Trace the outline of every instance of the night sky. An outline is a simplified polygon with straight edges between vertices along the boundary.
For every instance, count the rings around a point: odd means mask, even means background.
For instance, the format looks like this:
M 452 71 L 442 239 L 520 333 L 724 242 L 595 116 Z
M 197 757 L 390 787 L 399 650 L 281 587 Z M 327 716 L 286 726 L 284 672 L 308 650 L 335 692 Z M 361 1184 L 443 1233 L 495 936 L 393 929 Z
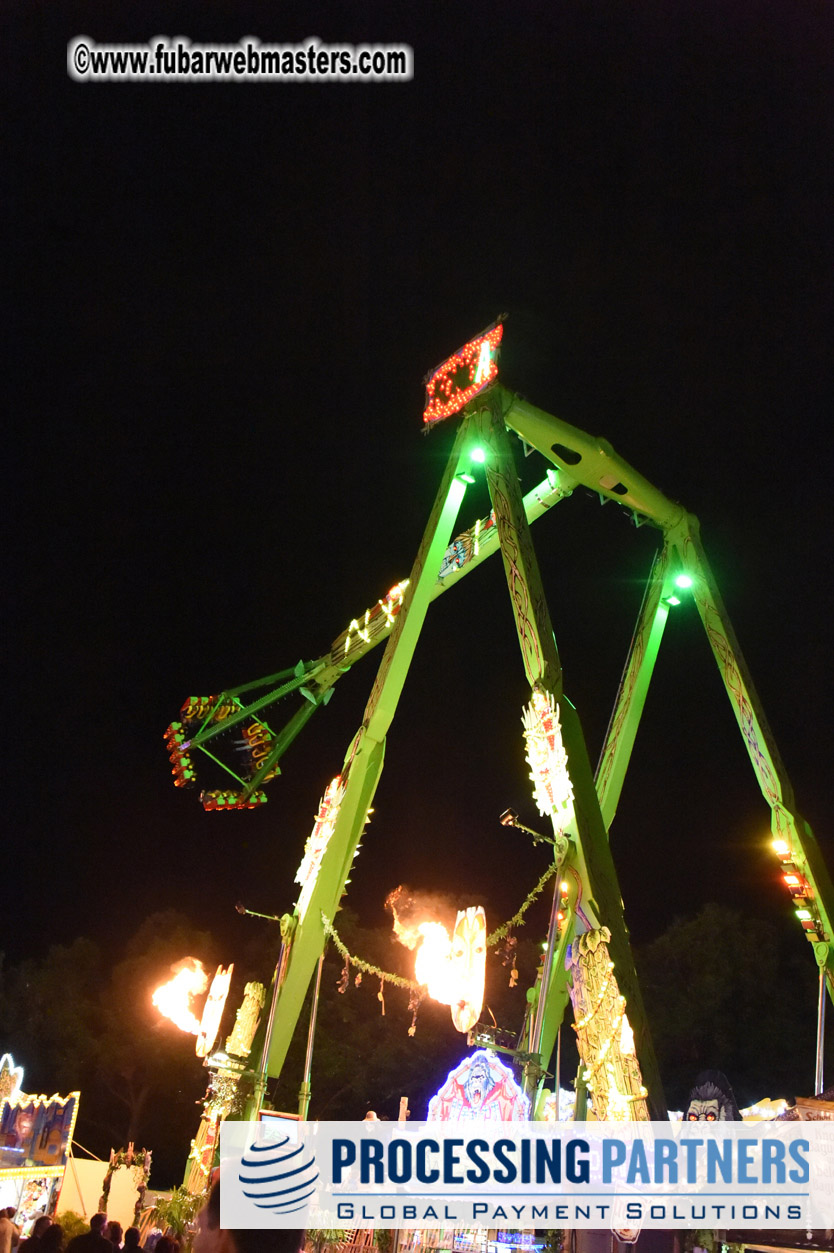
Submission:
M 4 10 L 5 76 L 11 88 L 11 355 L 7 366 L 8 672 L 5 707 L 5 896 L 0 945 L 14 961 L 84 934 L 115 948 L 154 910 L 176 907 L 218 936 L 231 960 L 256 925 L 234 913 L 236 900 L 271 914 L 292 908 L 295 872 L 319 799 L 359 725 L 382 650 L 356 666 L 294 744 L 261 812 L 205 814 L 195 794 L 173 788 L 162 734 L 188 694 L 210 694 L 325 654 L 337 634 L 411 569 L 454 431 L 420 437 L 424 373 L 505 311 L 501 380 L 542 408 L 610 442 L 640 473 L 701 518 L 703 540 L 801 806 L 834 866 L 830 821 L 832 162 L 834 151 L 834 12 L 828 0 L 467 4 L 36 4 L 13 0 Z M 485 904 L 490 928 L 512 914 L 544 868 L 545 853 L 497 823 L 507 805 L 536 825 L 519 720 L 528 695 L 501 565 L 495 556 L 432 606 L 388 744 L 387 763 L 348 899 L 367 926 L 384 923 L 383 898 L 401 881 Z M 769 846 L 769 819 L 693 604 L 684 603 L 671 618 L 611 839 L 633 935 L 643 942 L 712 899 L 796 925 Z M 580 490 L 533 527 L 569 694 L 596 762 L 658 535 Z M 76 84 L 66 74 L 66 43 L 77 34 L 112 43 L 183 34 L 195 41 L 401 41 L 414 47 L 414 80 L 390 84 Z M 460 518 L 460 531 L 488 509 L 481 484 Z M 544 476 L 541 464 L 524 466 L 525 486 Z

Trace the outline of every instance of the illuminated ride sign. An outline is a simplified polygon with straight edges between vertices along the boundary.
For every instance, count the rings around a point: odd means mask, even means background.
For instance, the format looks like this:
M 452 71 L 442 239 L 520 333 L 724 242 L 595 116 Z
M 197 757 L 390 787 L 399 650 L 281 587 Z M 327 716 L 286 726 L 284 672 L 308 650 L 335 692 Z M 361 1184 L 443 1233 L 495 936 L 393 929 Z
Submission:
M 497 357 L 504 327 L 500 323 L 460 348 L 426 379 L 426 406 L 423 416 L 425 427 L 459 412 L 480 392 L 495 381 L 498 373 Z

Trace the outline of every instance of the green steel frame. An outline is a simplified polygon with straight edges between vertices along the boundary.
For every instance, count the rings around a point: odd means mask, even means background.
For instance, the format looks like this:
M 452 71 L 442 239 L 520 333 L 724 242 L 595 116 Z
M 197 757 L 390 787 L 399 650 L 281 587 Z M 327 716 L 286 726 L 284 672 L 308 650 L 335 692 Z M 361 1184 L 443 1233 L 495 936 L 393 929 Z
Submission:
M 785 868 L 798 879 L 797 912 L 834 1000 L 834 888 L 812 831 L 798 812 L 791 787 L 700 541 L 698 520 L 657 490 L 617 454 L 610 445 L 533 406 L 496 384 L 467 406 L 409 581 L 399 585 L 398 612 L 370 610 L 337 636 L 326 656 L 223 694 L 218 700 L 234 700 L 241 709 L 216 729 L 207 722 L 190 744 L 200 749 L 213 735 L 297 690 L 305 701 L 274 740 L 271 753 L 243 788 L 250 793 L 271 769 L 317 707 L 328 699 L 338 678 L 383 639 L 388 639 L 362 723 L 349 748 L 342 771 L 345 793 L 305 914 L 285 919 L 284 939 L 263 1046 L 256 1105 L 268 1075 L 279 1074 L 310 982 L 325 943 L 322 913 L 332 918 L 337 910 L 382 769 L 386 739 L 429 604 L 492 553 L 501 549 L 528 681 L 542 684 L 557 700 L 576 799 L 576 819 L 565 859 L 582 891 L 582 912 L 611 929 L 611 955 L 627 1002 L 652 1117 L 665 1117 L 662 1091 L 622 913 L 622 903 L 607 835 L 616 811 L 673 595 L 676 577 L 686 575 L 761 790 L 771 810 L 774 839 Z M 577 713 L 563 693 L 561 666 L 529 529 L 530 523 L 581 485 L 628 510 L 638 526 L 647 523 L 662 532 L 663 543 L 652 568 L 595 777 L 592 773 Z M 564 968 L 565 949 L 575 931 L 578 898 L 574 891 L 560 936 L 553 937 L 521 1045 L 532 1058 L 525 1077 L 532 1092 L 548 1063 L 569 996 Z M 494 513 L 459 536 L 464 554 L 460 567 L 438 577 L 470 476 L 465 471 L 475 441 L 488 452 L 485 468 Z M 522 500 L 507 431 L 513 431 L 552 464 L 543 482 Z M 247 705 L 240 699 L 246 692 L 271 689 Z

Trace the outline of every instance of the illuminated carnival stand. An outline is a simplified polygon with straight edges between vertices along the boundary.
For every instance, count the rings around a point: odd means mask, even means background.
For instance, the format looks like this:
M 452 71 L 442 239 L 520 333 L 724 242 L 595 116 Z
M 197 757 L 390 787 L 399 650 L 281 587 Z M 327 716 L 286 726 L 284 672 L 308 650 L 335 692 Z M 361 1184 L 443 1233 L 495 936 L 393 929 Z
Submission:
M 834 998 L 834 889 L 814 836 L 797 809 L 793 792 L 711 571 L 695 517 L 657 490 L 606 443 L 525 402 L 498 382 L 498 354 L 504 328 L 500 320 L 454 354 L 428 377 L 424 430 L 456 419 L 458 430 L 411 573 L 344 627 L 323 656 L 213 696 L 189 698 L 165 734 L 176 786 L 194 786 L 201 775 L 200 799 L 207 810 L 251 809 L 267 802 L 265 786 L 279 774 L 282 755 L 317 709 L 328 703 L 338 678 L 384 640 L 386 645 L 359 728 L 321 802 L 297 876 L 301 891 L 294 909 L 280 920 L 283 944 L 273 983 L 271 1004 L 259 1040 L 260 1063 L 249 1115 L 256 1118 L 268 1077 L 280 1075 L 307 991 L 328 939 L 338 942 L 334 921 L 373 803 L 383 764 L 386 740 L 429 606 L 490 556 L 500 551 L 530 694 L 521 719 L 535 803 L 552 830 L 545 838 L 553 855 L 537 891 L 550 884 L 552 906 L 544 961 L 529 997 L 525 1024 L 512 1047 L 500 1042 L 494 1029 L 477 1022 L 483 991 L 483 951 L 496 938 L 473 916 L 456 921 L 454 949 L 442 959 L 454 985 L 447 995 L 455 1024 L 486 1057 L 498 1050 L 509 1054 L 521 1077 L 520 1090 L 534 1120 L 552 1116 L 553 1100 L 545 1081 L 561 1023 L 570 1004 L 581 1061 L 575 1117 L 585 1118 L 589 1098 L 597 1118 L 611 1120 L 665 1120 L 667 1111 L 622 910 L 622 898 L 608 840 L 668 616 L 685 596 L 693 598 L 771 819 L 774 855 L 819 970 L 817 1091 L 822 1089 L 822 1037 L 826 992 Z M 659 540 L 597 769 L 591 768 L 577 711 L 565 694 L 562 668 L 531 534 L 531 525 L 582 487 L 625 510 L 635 524 L 654 528 Z M 458 531 L 458 516 L 476 474 L 484 474 L 493 508 Z M 519 442 L 546 461 L 544 478 L 522 497 L 514 456 Z M 265 721 L 270 708 L 283 699 L 296 707 L 278 730 Z M 226 786 L 203 783 L 204 771 L 220 768 Z M 501 820 L 526 830 L 510 810 Z
M 15 1222 L 24 1228 L 37 1213 L 55 1214 L 67 1167 L 80 1097 L 79 1091 L 65 1096 L 30 1095 L 22 1091 L 23 1069 L 16 1066 L 8 1053 L 0 1057 L 0 1207 L 15 1206 Z

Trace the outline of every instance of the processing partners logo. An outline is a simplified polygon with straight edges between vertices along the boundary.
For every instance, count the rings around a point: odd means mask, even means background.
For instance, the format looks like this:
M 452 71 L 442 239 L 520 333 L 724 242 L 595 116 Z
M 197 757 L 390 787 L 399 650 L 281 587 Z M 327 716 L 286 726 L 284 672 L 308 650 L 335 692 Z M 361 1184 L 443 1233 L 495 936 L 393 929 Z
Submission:
M 240 1159 L 238 1179 L 244 1197 L 258 1210 L 289 1216 L 307 1212 L 308 1206 L 316 1191 L 315 1185 L 319 1179 L 315 1155 L 304 1143 L 292 1148 L 289 1134 L 279 1139 L 269 1138 L 251 1143 Z
M 834 1122 L 704 1123 L 540 1123 L 475 1120 L 452 1123 L 302 1122 L 273 1116 L 263 1123 L 224 1122 L 220 1130 L 221 1225 L 231 1229 L 305 1228 L 470 1229 L 600 1228 L 743 1230 L 834 1228 Z

